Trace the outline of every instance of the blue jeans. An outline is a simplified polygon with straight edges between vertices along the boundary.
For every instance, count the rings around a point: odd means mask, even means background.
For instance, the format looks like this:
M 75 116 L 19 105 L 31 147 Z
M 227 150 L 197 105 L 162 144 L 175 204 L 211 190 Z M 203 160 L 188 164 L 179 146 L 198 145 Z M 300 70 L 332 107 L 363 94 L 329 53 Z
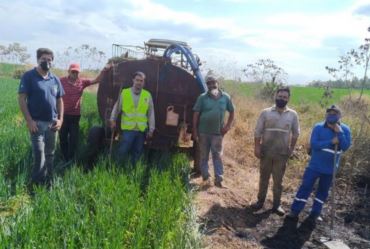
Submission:
M 297 193 L 293 203 L 291 207 L 291 211 L 296 214 L 299 214 L 303 209 L 312 191 L 315 182 L 319 179 L 318 189 L 317 189 L 314 200 L 311 212 L 311 215 L 315 216 L 319 216 L 321 212 L 323 206 L 328 196 L 332 181 L 334 175 L 324 174 L 316 171 L 306 167 L 303 177 L 302 183 Z
M 34 159 L 34 165 L 31 178 L 32 183 L 39 184 L 43 184 L 47 183 L 47 181 L 52 179 L 54 155 L 56 144 L 56 132 L 51 130 L 52 122 L 36 121 L 38 130 L 37 132 L 30 135 L 31 137 L 32 147 Z
M 219 135 L 204 134 L 200 133 L 199 136 L 200 156 L 200 160 L 201 172 L 203 180 L 207 180 L 209 177 L 209 168 L 208 164 L 209 156 L 211 150 L 214 168 L 215 180 L 218 182 L 222 182 L 223 178 L 223 163 L 221 158 L 222 154 L 222 144 L 223 136 Z
M 120 162 L 124 161 L 129 155 L 131 158 L 131 162 L 133 166 L 134 166 L 139 159 L 142 153 L 144 145 L 145 139 L 145 132 L 129 130 L 123 130 L 122 132 L 120 144 L 118 149 L 117 158 L 119 162 Z

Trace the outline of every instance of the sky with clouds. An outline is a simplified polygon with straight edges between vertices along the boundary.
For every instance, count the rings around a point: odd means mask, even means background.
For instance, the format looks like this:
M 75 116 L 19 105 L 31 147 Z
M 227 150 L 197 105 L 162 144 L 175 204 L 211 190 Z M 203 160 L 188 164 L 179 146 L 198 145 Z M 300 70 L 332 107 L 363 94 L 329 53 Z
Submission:
M 49 47 L 57 51 L 62 51 L 69 46 L 77 47 L 83 44 L 89 44 L 111 55 L 111 43 L 139 45 L 151 38 L 158 38 L 180 40 L 188 42 L 194 51 L 205 62 L 204 66 L 214 69 L 218 73 L 232 77 L 239 74 L 244 66 L 260 59 L 271 58 L 288 73 L 288 82 L 292 84 L 301 84 L 320 79 L 329 79 L 325 66 L 335 66 L 339 56 L 353 48 L 357 48 L 368 35 L 367 28 L 370 24 L 370 1 L 358 0 L 302 0 L 298 1 L 282 0 L 192 0 L 184 1 L 162 0 L 78 0 L 72 1 L 6 0 L 0 2 L 0 45 L 6 45 L 15 41 L 27 46 L 30 53 L 39 47 Z

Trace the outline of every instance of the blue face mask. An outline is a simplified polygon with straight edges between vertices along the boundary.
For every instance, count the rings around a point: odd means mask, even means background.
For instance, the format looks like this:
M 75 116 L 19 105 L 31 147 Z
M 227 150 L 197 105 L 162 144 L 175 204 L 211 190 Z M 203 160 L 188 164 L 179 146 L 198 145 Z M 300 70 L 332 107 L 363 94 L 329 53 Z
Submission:
M 338 122 L 339 120 L 339 115 L 335 114 L 328 114 L 326 117 L 326 122 L 330 124 L 334 124 Z

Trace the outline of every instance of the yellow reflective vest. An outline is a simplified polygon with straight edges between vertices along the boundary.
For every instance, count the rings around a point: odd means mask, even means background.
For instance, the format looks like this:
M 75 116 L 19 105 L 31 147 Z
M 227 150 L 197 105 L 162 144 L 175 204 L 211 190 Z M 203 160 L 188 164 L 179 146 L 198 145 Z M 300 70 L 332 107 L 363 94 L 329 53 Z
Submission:
M 136 107 L 133 99 L 131 87 L 126 89 L 122 90 L 121 94 L 122 100 L 122 109 L 123 115 L 122 113 L 121 128 L 123 130 L 139 130 L 143 132 L 147 129 L 148 125 L 148 119 L 147 114 L 149 107 L 149 103 L 151 96 L 149 92 L 143 89 L 141 91 L 138 103 Z

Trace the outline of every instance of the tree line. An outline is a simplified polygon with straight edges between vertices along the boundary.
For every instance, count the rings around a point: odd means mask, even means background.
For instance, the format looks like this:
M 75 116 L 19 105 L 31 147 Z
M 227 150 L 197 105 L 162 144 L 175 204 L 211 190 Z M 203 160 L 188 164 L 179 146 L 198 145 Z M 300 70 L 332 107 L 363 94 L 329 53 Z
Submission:
M 71 62 L 79 63 L 82 69 L 92 70 L 96 70 L 100 68 L 105 62 L 107 58 L 105 53 L 97 48 L 88 44 L 83 44 L 77 47 L 70 46 L 61 51 L 56 51 L 55 54 L 54 66 L 58 68 L 64 69 L 68 67 Z M 22 46 L 19 42 L 15 42 L 7 45 L 0 44 L 0 62 L 5 63 L 9 63 L 19 65 L 34 64 L 30 61 L 31 55 L 26 46 Z
M 322 81 L 324 80 L 315 80 L 311 81 L 308 85 L 310 86 L 317 87 L 321 87 L 326 86 L 334 88 L 344 88 L 361 89 L 363 83 L 363 79 L 357 78 L 359 77 L 354 76 L 351 80 L 346 81 L 342 79 L 332 80 Z M 364 86 L 365 89 L 370 89 L 370 82 L 366 80 L 366 84 Z

